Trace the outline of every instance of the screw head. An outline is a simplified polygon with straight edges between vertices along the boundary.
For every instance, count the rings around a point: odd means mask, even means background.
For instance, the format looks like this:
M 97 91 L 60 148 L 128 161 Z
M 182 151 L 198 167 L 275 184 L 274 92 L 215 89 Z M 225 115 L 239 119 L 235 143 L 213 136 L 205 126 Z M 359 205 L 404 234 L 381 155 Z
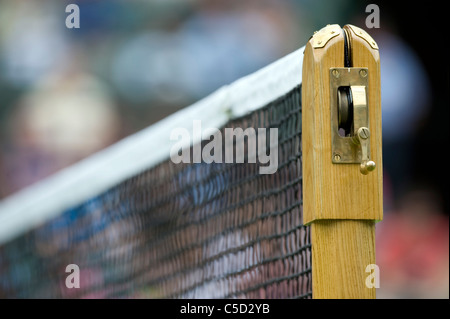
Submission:
M 339 162 L 341 160 L 341 156 L 339 154 L 335 154 L 334 157 L 334 161 Z
M 361 139 L 366 139 L 370 136 L 370 132 L 368 128 L 364 127 L 362 127 L 358 130 L 358 134 Z
M 359 71 L 361 77 L 366 77 L 367 75 L 367 70 L 363 69 L 361 69 L 360 72 Z
M 339 76 L 339 71 L 337 69 L 333 69 L 332 71 L 332 75 L 336 78 L 340 77 Z

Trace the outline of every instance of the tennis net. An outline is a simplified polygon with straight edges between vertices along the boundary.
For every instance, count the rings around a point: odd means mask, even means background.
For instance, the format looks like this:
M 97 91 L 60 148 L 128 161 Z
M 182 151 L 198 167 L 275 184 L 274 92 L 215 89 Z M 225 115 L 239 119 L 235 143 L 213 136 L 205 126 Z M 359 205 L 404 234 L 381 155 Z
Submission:
M 221 89 L 189 107 L 63 171 L 0 202 L 0 297 L 17 298 L 310 298 L 312 293 L 310 228 L 302 224 L 301 117 L 301 80 L 303 53 L 302 48 L 270 65 Z M 203 127 L 217 127 L 219 135 L 226 136 L 226 129 L 254 129 L 254 137 L 246 137 L 244 162 L 217 162 L 175 163 L 170 158 L 170 134 L 176 127 L 192 132 L 194 121 L 200 120 Z M 277 170 L 271 174 L 261 174 L 262 163 L 252 160 L 251 142 L 261 139 L 277 154 Z M 70 288 L 67 284 L 68 274 L 66 266 L 75 264 L 79 270 L 79 288 Z M 195 137 L 185 146 L 193 155 L 197 146 L 206 147 L 208 132 Z M 269 129 L 278 129 L 275 146 L 269 143 Z M 226 145 L 222 144 L 222 156 L 226 156 Z M 232 145 L 240 143 L 237 138 Z

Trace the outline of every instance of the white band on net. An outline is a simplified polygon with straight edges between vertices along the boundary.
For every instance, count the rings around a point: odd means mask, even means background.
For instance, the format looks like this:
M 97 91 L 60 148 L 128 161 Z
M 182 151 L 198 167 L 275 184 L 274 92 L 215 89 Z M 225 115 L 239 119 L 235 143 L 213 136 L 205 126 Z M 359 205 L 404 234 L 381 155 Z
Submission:
M 184 128 L 192 132 L 193 120 L 201 120 L 203 127 L 221 128 L 230 120 L 244 115 L 260 108 L 288 92 L 302 83 L 302 67 L 304 46 L 296 51 L 265 67 L 228 85 L 221 88 L 205 98 L 171 115 L 149 127 L 120 141 L 109 147 L 47 178 L 16 193 L 0 202 L 0 245 L 61 214 L 66 210 L 76 206 L 88 199 L 98 195 L 125 180 L 169 158 L 171 145 L 169 137 L 173 128 Z M 200 141 L 193 139 L 192 145 Z

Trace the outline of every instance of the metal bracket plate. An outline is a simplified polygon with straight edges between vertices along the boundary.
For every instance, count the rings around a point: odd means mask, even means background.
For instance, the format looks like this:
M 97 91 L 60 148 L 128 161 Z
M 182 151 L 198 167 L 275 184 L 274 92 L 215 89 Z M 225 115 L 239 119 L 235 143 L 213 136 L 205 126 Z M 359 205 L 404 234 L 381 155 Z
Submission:
M 330 97 L 331 119 L 331 142 L 332 148 L 331 152 L 332 162 L 336 164 L 349 163 L 361 163 L 362 159 L 362 154 L 361 147 L 355 141 L 354 137 L 350 136 L 342 136 L 339 134 L 338 115 L 338 89 L 341 87 L 362 87 L 366 94 L 365 99 L 367 107 L 366 106 L 365 116 L 358 118 L 358 126 L 363 126 L 368 127 L 368 99 L 367 95 L 368 89 L 368 68 L 351 67 L 347 68 L 336 67 L 330 69 L 329 78 L 330 76 Z M 370 152 L 366 155 L 370 156 Z
M 377 44 L 371 36 L 364 30 L 360 28 L 353 25 L 348 25 L 349 28 L 352 29 L 355 34 L 359 37 L 365 40 L 372 48 L 377 50 L 379 49 Z
M 319 48 L 323 48 L 327 43 L 329 40 L 338 35 L 342 32 L 340 26 L 336 24 L 332 24 L 334 25 L 328 25 L 313 34 L 311 43 L 313 48 L 315 49 Z

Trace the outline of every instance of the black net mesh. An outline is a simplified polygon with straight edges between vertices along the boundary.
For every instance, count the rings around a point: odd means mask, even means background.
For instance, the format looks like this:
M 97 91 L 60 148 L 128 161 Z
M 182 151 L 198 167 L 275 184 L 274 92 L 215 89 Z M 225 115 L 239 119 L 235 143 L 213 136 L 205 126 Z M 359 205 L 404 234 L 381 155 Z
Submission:
M 301 86 L 247 116 L 228 122 L 226 128 L 278 128 L 278 171 L 273 174 L 259 174 L 260 163 L 218 163 L 176 164 L 168 160 L 63 213 L 58 217 L 0 247 L 0 297 L 39 298 L 286 298 L 310 298 L 312 294 L 310 229 L 302 224 L 301 120 Z M 80 268 L 80 288 L 68 288 L 65 283 L 69 275 L 65 267 L 74 263 Z

